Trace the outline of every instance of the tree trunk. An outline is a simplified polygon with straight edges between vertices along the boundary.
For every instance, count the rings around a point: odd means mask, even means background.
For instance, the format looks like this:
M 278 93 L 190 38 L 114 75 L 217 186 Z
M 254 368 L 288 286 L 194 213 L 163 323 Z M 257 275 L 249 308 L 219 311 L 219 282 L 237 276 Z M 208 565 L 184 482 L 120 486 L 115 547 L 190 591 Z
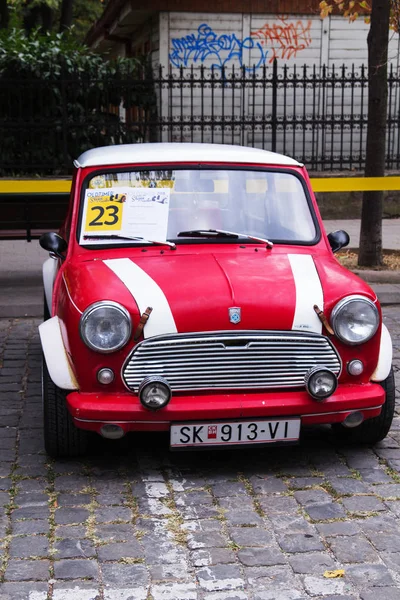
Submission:
M 61 10 L 60 25 L 60 32 L 61 32 L 67 29 L 72 26 L 73 12 L 73 0 L 62 0 Z
M 9 13 L 8 4 L 7 0 L 0 0 L 0 29 L 4 29 L 8 27 L 9 19 Z
M 386 139 L 387 95 L 387 70 L 390 4 L 390 0 L 373 0 L 372 4 L 371 23 L 368 35 L 368 116 L 365 177 L 379 177 L 384 176 L 385 166 Z M 360 248 L 358 262 L 359 266 L 382 266 L 382 217 L 383 191 L 367 191 L 363 195 L 360 241 Z

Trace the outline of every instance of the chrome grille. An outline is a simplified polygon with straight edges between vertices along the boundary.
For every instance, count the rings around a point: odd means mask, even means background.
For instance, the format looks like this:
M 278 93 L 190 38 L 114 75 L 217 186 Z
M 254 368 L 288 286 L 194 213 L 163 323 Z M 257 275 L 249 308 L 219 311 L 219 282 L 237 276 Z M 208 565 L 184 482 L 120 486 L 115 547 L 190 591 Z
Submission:
M 174 391 L 181 391 L 219 389 L 259 389 L 304 387 L 304 376 L 311 367 L 318 365 L 330 368 L 335 374 L 339 375 L 341 367 L 340 359 L 329 340 L 321 335 L 290 332 L 241 331 L 198 334 L 180 334 L 151 338 L 138 344 L 127 360 L 122 371 L 124 381 L 128 388 L 136 393 L 143 378 L 154 375 L 164 377 Z

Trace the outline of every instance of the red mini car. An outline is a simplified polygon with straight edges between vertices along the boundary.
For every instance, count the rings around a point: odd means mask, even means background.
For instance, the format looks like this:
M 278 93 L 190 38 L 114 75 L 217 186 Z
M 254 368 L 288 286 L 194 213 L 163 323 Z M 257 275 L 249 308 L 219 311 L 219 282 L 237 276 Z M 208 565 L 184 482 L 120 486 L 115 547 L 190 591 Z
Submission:
M 302 425 L 330 423 L 342 434 L 359 441 L 373 443 L 385 437 L 391 425 L 395 403 L 391 337 L 383 323 L 379 301 L 369 286 L 338 263 L 333 253 L 349 243 L 348 235 L 340 230 L 326 236 L 305 166 L 285 156 L 251 148 L 202 144 L 134 144 L 93 149 L 81 155 L 75 164 L 69 211 L 60 233 L 44 233 L 40 243 L 52 256 L 44 263 L 45 321 L 39 328 L 44 357 L 43 379 L 45 447 L 51 456 L 74 456 L 86 451 L 89 431 L 116 439 L 131 431 L 169 431 L 171 449 L 297 442 Z

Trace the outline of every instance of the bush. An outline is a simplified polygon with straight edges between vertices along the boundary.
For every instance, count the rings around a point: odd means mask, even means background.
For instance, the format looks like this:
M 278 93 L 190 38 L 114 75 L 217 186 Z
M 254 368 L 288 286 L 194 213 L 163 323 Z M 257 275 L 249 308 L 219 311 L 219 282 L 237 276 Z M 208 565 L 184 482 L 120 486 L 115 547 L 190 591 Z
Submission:
M 130 59 L 120 58 L 110 61 L 82 46 L 69 33 L 40 35 L 37 31 L 28 37 L 20 30 L 4 31 L 0 32 L 0 157 L 0 175 L 37 173 L 46 174 L 66 173 L 71 170 L 72 160 L 82 152 L 92 147 L 117 143 L 135 142 L 146 137 L 148 133 L 137 121 L 134 127 L 120 118 L 120 107 L 125 108 L 128 113 L 134 108 L 136 114 L 147 115 L 154 110 L 155 100 L 150 70 L 144 59 Z

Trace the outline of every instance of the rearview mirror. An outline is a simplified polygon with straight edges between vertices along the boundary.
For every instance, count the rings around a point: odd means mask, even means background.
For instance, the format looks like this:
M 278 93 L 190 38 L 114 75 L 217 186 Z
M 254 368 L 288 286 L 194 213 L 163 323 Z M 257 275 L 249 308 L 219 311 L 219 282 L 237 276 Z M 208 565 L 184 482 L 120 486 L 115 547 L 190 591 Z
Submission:
M 68 245 L 66 241 L 58 234 L 54 232 L 47 232 L 42 234 L 39 240 L 40 246 L 44 249 L 52 253 L 63 261 L 66 258 L 63 254 L 67 249 Z
M 339 230 L 331 233 L 327 235 L 332 250 L 334 253 L 338 251 L 349 244 L 350 240 L 349 234 L 343 230 Z

